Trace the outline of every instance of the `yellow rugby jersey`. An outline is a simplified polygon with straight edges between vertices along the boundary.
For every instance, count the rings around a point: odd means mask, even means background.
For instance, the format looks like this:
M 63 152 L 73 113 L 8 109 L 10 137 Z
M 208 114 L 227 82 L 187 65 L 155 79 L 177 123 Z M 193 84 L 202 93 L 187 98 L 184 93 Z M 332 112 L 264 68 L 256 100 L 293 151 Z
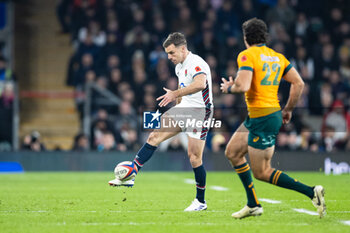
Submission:
M 238 56 L 237 61 L 239 70 L 251 70 L 253 73 L 252 81 L 250 89 L 245 93 L 245 97 L 248 109 L 248 113 L 251 118 L 255 118 L 268 115 L 281 109 L 278 98 L 278 90 L 281 78 L 293 67 L 290 63 L 282 54 L 278 53 L 262 44 L 263 45 L 253 46 L 241 52 Z

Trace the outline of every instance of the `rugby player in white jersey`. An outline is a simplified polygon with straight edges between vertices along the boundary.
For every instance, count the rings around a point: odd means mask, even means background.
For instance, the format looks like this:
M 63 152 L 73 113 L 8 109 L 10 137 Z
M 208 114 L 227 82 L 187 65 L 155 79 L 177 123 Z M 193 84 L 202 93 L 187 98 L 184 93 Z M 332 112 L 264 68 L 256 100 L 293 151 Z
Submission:
M 196 197 L 189 207 L 184 211 L 199 211 L 207 209 L 207 205 L 204 198 L 206 183 L 206 172 L 202 164 L 202 160 L 205 142 L 210 126 L 204 124 L 200 127 L 186 124 L 179 124 L 179 121 L 186 121 L 190 118 L 199 121 L 210 121 L 213 112 L 212 91 L 212 80 L 209 66 L 202 58 L 197 55 L 191 53 L 187 48 L 187 42 L 185 37 L 182 33 L 176 32 L 169 35 L 163 44 L 165 51 L 168 55 L 168 59 L 176 65 L 175 70 L 177 76 L 179 80 L 179 90 L 171 90 L 163 88 L 167 93 L 157 98 L 160 107 L 165 107 L 170 103 L 176 101 L 177 105 L 170 109 L 161 116 L 161 122 L 171 126 L 171 129 L 163 127 L 154 130 L 149 136 L 146 142 L 138 152 L 134 160 L 138 170 L 149 160 L 160 143 L 182 132 L 186 133 L 188 137 L 188 156 L 195 175 L 196 187 Z M 113 186 L 133 186 L 134 180 L 123 181 L 115 179 L 108 183 Z

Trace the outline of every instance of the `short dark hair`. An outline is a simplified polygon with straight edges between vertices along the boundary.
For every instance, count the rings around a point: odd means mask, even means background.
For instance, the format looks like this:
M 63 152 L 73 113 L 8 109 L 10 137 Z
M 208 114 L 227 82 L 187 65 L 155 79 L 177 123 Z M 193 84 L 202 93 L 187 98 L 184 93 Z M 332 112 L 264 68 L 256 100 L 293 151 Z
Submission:
M 268 38 L 268 29 L 266 24 L 263 20 L 255 18 L 252 18 L 252 19 L 245 21 L 242 26 L 243 33 L 245 37 L 247 43 L 250 45 L 265 43 L 267 42 Z
M 185 35 L 179 32 L 175 32 L 170 34 L 169 35 L 165 41 L 163 43 L 163 47 L 166 48 L 172 44 L 174 44 L 174 46 L 187 45 L 187 41 L 186 40 Z

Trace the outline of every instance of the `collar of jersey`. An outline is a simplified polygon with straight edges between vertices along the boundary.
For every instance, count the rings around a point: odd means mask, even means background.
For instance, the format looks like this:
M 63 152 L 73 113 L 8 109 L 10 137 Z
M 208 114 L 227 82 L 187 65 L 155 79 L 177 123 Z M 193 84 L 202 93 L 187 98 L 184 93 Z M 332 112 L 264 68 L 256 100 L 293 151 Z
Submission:
M 184 66 L 187 62 L 189 60 L 189 56 L 193 55 L 192 54 L 190 51 L 182 64 L 181 62 L 181 65 Z
M 262 47 L 267 45 L 264 43 L 262 44 L 255 45 L 258 47 Z

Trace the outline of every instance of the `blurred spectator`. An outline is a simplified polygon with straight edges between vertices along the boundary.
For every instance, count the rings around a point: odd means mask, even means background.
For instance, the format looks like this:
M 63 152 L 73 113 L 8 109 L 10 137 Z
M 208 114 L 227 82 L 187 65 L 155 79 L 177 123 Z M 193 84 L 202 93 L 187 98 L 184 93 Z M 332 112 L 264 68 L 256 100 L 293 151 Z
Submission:
M 71 27 L 73 32 L 73 36 L 75 36 L 80 28 L 85 26 L 89 19 L 93 18 L 95 14 L 96 0 L 74 0 L 73 2 L 71 18 Z
M 202 54 L 205 56 L 209 55 L 210 54 L 215 55 L 213 56 L 218 57 L 219 45 L 214 36 L 213 32 L 210 30 L 205 30 L 203 33 L 202 39 L 198 44 L 196 50 L 197 53 Z
M 237 17 L 237 13 L 234 8 L 236 2 L 234 1 L 227 0 L 223 0 L 223 3 L 221 7 L 217 12 L 217 31 L 221 32 L 217 36 L 218 40 L 223 41 L 224 41 L 227 36 L 232 36 L 232 35 L 236 36 L 241 34 L 241 25 L 239 25 L 239 21 Z
M 338 68 L 338 62 L 334 52 L 334 47 L 332 44 L 328 43 L 324 45 L 323 44 L 321 55 L 322 56 L 316 59 L 315 70 L 316 70 L 315 75 L 318 81 L 325 81 L 329 80 L 331 70 L 337 70 Z
M 342 41 L 341 40 L 342 38 L 337 37 L 340 30 L 339 30 L 343 20 L 343 14 L 342 10 L 336 7 L 331 9 L 326 9 L 329 10 L 330 16 L 325 22 L 328 29 L 329 28 L 331 30 L 332 38 L 333 41 L 338 43 Z
M 278 2 L 276 6 L 267 11 L 266 16 L 266 20 L 268 24 L 271 24 L 275 22 L 279 22 L 282 23 L 283 27 L 288 31 L 292 28 L 291 27 L 295 20 L 295 13 L 293 9 L 288 5 L 288 0 L 278 0 Z
M 170 76 L 171 75 L 170 70 L 168 64 L 167 58 L 163 57 L 160 57 L 158 60 L 158 62 L 156 68 L 154 72 L 154 78 L 160 82 L 160 85 L 164 85 L 161 83 L 165 83 L 166 81 Z
M 6 82 L 4 83 L 0 83 L 0 107 L 7 109 L 12 109 L 12 104 L 14 100 L 15 96 L 14 91 L 14 84 L 11 82 Z
M 4 58 L 0 56 L 0 81 L 9 81 L 14 80 L 14 75 L 11 69 L 8 67 L 7 62 Z
M 74 74 L 72 83 L 75 87 L 82 86 L 85 84 L 85 77 L 87 72 L 91 70 L 94 70 L 94 59 L 92 55 L 88 53 L 86 53 L 82 55 L 81 59 L 80 64 L 76 64 L 72 66 L 74 66 L 73 69 Z
M 164 51 L 163 47 L 161 45 L 157 45 L 154 50 L 150 53 L 149 57 L 150 63 L 150 69 L 153 70 L 154 70 L 156 66 L 157 66 L 160 59 L 167 60 L 167 55 Z
M 339 70 L 342 77 L 344 77 L 347 84 L 349 85 L 350 83 L 350 37 L 349 40 L 349 46 L 345 45 L 345 44 L 340 47 L 339 50 L 340 66 L 340 70 Z
M 68 33 L 70 30 L 70 19 L 69 8 L 71 5 L 72 0 L 58 0 L 56 8 L 56 11 L 57 17 L 61 27 L 61 32 L 64 33 Z
M 89 147 L 89 142 L 88 138 L 85 134 L 81 133 L 74 138 L 74 142 L 72 150 L 75 151 L 79 151 L 83 152 L 84 151 L 88 151 Z
M 162 151 L 174 151 L 183 150 L 187 150 L 188 146 L 188 138 L 186 134 L 184 134 L 180 133 L 175 136 L 164 141 L 159 145 L 159 150 Z
M 124 126 L 127 125 L 129 129 L 130 128 L 133 129 L 137 129 L 138 125 L 137 117 L 130 103 L 131 102 L 124 101 L 120 104 L 119 109 L 119 113 L 117 117 L 116 115 L 115 122 L 115 126 L 117 130 L 121 131 Z
M 122 74 L 120 69 L 118 68 L 114 68 L 110 71 L 109 78 L 109 83 L 108 87 L 110 91 L 114 93 L 114 94 L 118 96 L 118 89 L 119 85 L 122 81 Z
M 136 26 L 136 27 L 129 31 L 126 35 L 124 41 L 124 43 L 126 47 L 126 54 L 124 55 L 126 59 L 130 60 L 136 51 L 141 51 L 144 57 L 144 54 L 148 54 L 149 52 L 150 34 L 144 30 L 144 28 L 140 26 Z
M 97 113 L 96 117 L 93 121 L 91 125 L 91 129 L 90 133 L 91 137 L 91 142 L 92 148 L 93 148 L 97 149 L 99 145 L 104 145 L 102 144 L 106 142 L 104 140 L 108 139 L 107 140 L 107 142 L 110 142 L 110 137 L 109 135 L 105 136 L 105 132 L 111 133 L 113 135 L 114 143 L 121 143 L 122 145 L 122 139 L 119 132 L 115 129 L 113 122 L 109 117 L 109 116 L 106 110 L 102 109 L 100 109 Z
M 300 149 L 306 151 L 318 152 L 319 150 L 318 141 L 315 134 L 314 134 L 308 126 L 303 126 L 301 130 L 300 137 L 299 135 L 297 143 Z
M 41 141 L 41 136 L 39 132 L 37 131 L 33 131 L 31 134 L 27 135 L 24 136 L 21 148 L 23 150 L 29 150 L 38 152 L 46 150 L 44 145 Z
M 295 150 L 298 149 L 299 145 L 298 144 L 298 137 L 296 128 L 293 122 L 290 122 L 290 123 L 282 125 L 282 126 L 279 133 L 277 137 L 277 142 L 276 144 L 279 148 L 291 150 Z
M 124 124 L 122 127 L 121 132 L 121 136 L 124 142 L 123 147 L 119 147 L 119 150 L 121 151 L 130 150 L 134 150 L 132 151 L 138 150 L 139 146 L 140 146 L 138 142 L 138 134 L 136 130 L 134 128 L 130 127 L 129 128 L 129 124 Z
M 156 99 L 157 97 L 150 93 L 146 93 L 144 96 L 143 103 L 143 105 L 139 111 L 141 113 L 144 111 L 150 111 L 156 109 L 157 107 Z
M 313 80 L 314 76 L 314 62 L 312 58 L 311 57 L 307 57 L 307 52 L 305 48 L 303 47 L 298 47 L 296 53 L 296 57 L 292 59 L 291 60 L 292 66 L 296 68 L 303 79 L 305 81 L 309 81 Z
M 168 35 L 169 33 L 166 26 L 167 26 L 166 23 L 162 17 L 161 14 L 156 14 L 153 19 L 153 26 L 151 30 L 151 42 L 154 47 L 161 45 Z
M 194 9 L 193 10 L 194 15 L 197 22 L 201 22 L 205 20 L 207 11 L 208 11 L 211 6 L 211 2 L 208 0 L 199 0 L 198 3 L 197 7 Z
M 339 149 L 343 149 L 346 145 L 349 136 L 350 128 L 350 116 L 345 110 L 344 106 L 342 102 L 338 100 L 335 100 L 329 112 L 324 116 L 322 125 L 322 129 L 323 143 L 326 151 L 331 152 L 334 148 Z
M 327 110 L 328 108 L 329 110 L 333 102 L 332 88 L 330 84 L 328 83 L 324 83 L 321 88 L 321 102 L 323 109 Z
M 214 135 L 211 142 L 212 146 L 212 150 L 213 152 L 217 152 L 221 151 L 225 149 L 227 143 L 225 137 L 221 134 L 217 133 L 216 135 L 215 133 L 215 137 Z
M 332 90 L 333 99 L 337 99 L 343 101 L 345 101 L 347 97 L 350 97 L 349 92 L 350 94 L 350 89 L 348 85 L 347 84 L 343 82 L 342 78 L 337 70 L 332 70 L 330 73 L 329 80 Z
M 106 34 L 105 32 L 101 30 L 101 27 L 99 23 L 95 21 L 91 20 L 93 21 L 90 21 L 87 27 L 84 27 L 79 30 L 79 33 L 78 38 L 81 43 L 83 41 L 87 38 L 85 37 L 91 36 L 92 42 L 97 46 L 101 47 L 105 45 L 106 43 Z
M 107 43 L 101 49 L 99 56 L 99 60 L 98 62 L 99 66 L 104 68 L 106 65 L 108 57 L 109 57 L 112 55 L 120 56 L 121 55 L 123 51 L 122 44 L 122 40 L 120 36 L 113 34 L 108 34 L 107 39 Z M 117 64 L 120 65 L 121 61 Z
M 108 74 L 114 69 L 120 68 L 121 63 L 120 58 L 117 54 L 110 54 L 107 58 L 106 63 L 103 67 L 103 69 L 101 69 L 99 73 L 103 75 L 107 75 Z
M 179 9 L 179 13 L 178 17 L 174 18 L 172 22 L 172 31 L 178 31 L 184 33 L 187 38 L 190 38 L 195 35 L 196 31 L 196 23 L 191 16 L 191 10 L 186 6 L 184 6 Z
M 269 34 L 272 44 L 274 44 L 273 46 L 279 45 L 278 46 L 278 48 L 274 49 L 277 51 L 285 55 L 285 56 L 289 56 L 290 55 L 290 51 L 285 49 L 286 45 L 290 45 L 291 38 L 289 33 L 287 32 L 285 27 L 283 27 L 282 23 L 277 21 L 272 23 L 271 23 L 269 27 Z
M 256 7 L 254 9 L 253 0 L 246 0 L 241 2 L 242 6 L 241 7 L 241 11 L 239 12 L 240 16 L 239 17 L 240 21 L 239 24 L 241 25 L 246 21 L 252 18 L 257 17 Z
M 114 135 L 109 131 L 105 131 L 101 133 L 101 138 L 97 143 L 97 151 L 107 151 L 116 150 L 117 148 L 117 146 Z
M 7 151 L 11 150 L 11 145 L 13 134 L 12 121 L 13 123 L 13 102 L 15 97 L 14 88 L 14 83 L 11 81 L 0 81 L 0 151 Z
M 297 18 L 295 24 L 295 35 L 306 39 L 308 33 L 309 27 L 309 23 L 306 16 L 304 12 L 299 12 L 297 16 Z
M 226 66 L 226 64 L 230 61 L 231 61 L 235 62 L 238 55 L 240 51 L 239 49 L 240 47 L 238 38 L 233 36 L 228 36 L 225 40 L 225 41 L 224 45 L 221 46 L 221 50 L 219 56 L 221 66 Z M 237 65 L 233 66 L 236 67 L 237 67 Z
M 78 47 L 76 54 L 76 59 L 80 60 L 83 55 L 86 54 L 91 54 L 95 61 L 97 57 L 100 52 L 101 51 L 99 46 L 98 46 L 93 42 L 93 38 L 91 34 L 87 34 L 86 36 L 81 42 Z

